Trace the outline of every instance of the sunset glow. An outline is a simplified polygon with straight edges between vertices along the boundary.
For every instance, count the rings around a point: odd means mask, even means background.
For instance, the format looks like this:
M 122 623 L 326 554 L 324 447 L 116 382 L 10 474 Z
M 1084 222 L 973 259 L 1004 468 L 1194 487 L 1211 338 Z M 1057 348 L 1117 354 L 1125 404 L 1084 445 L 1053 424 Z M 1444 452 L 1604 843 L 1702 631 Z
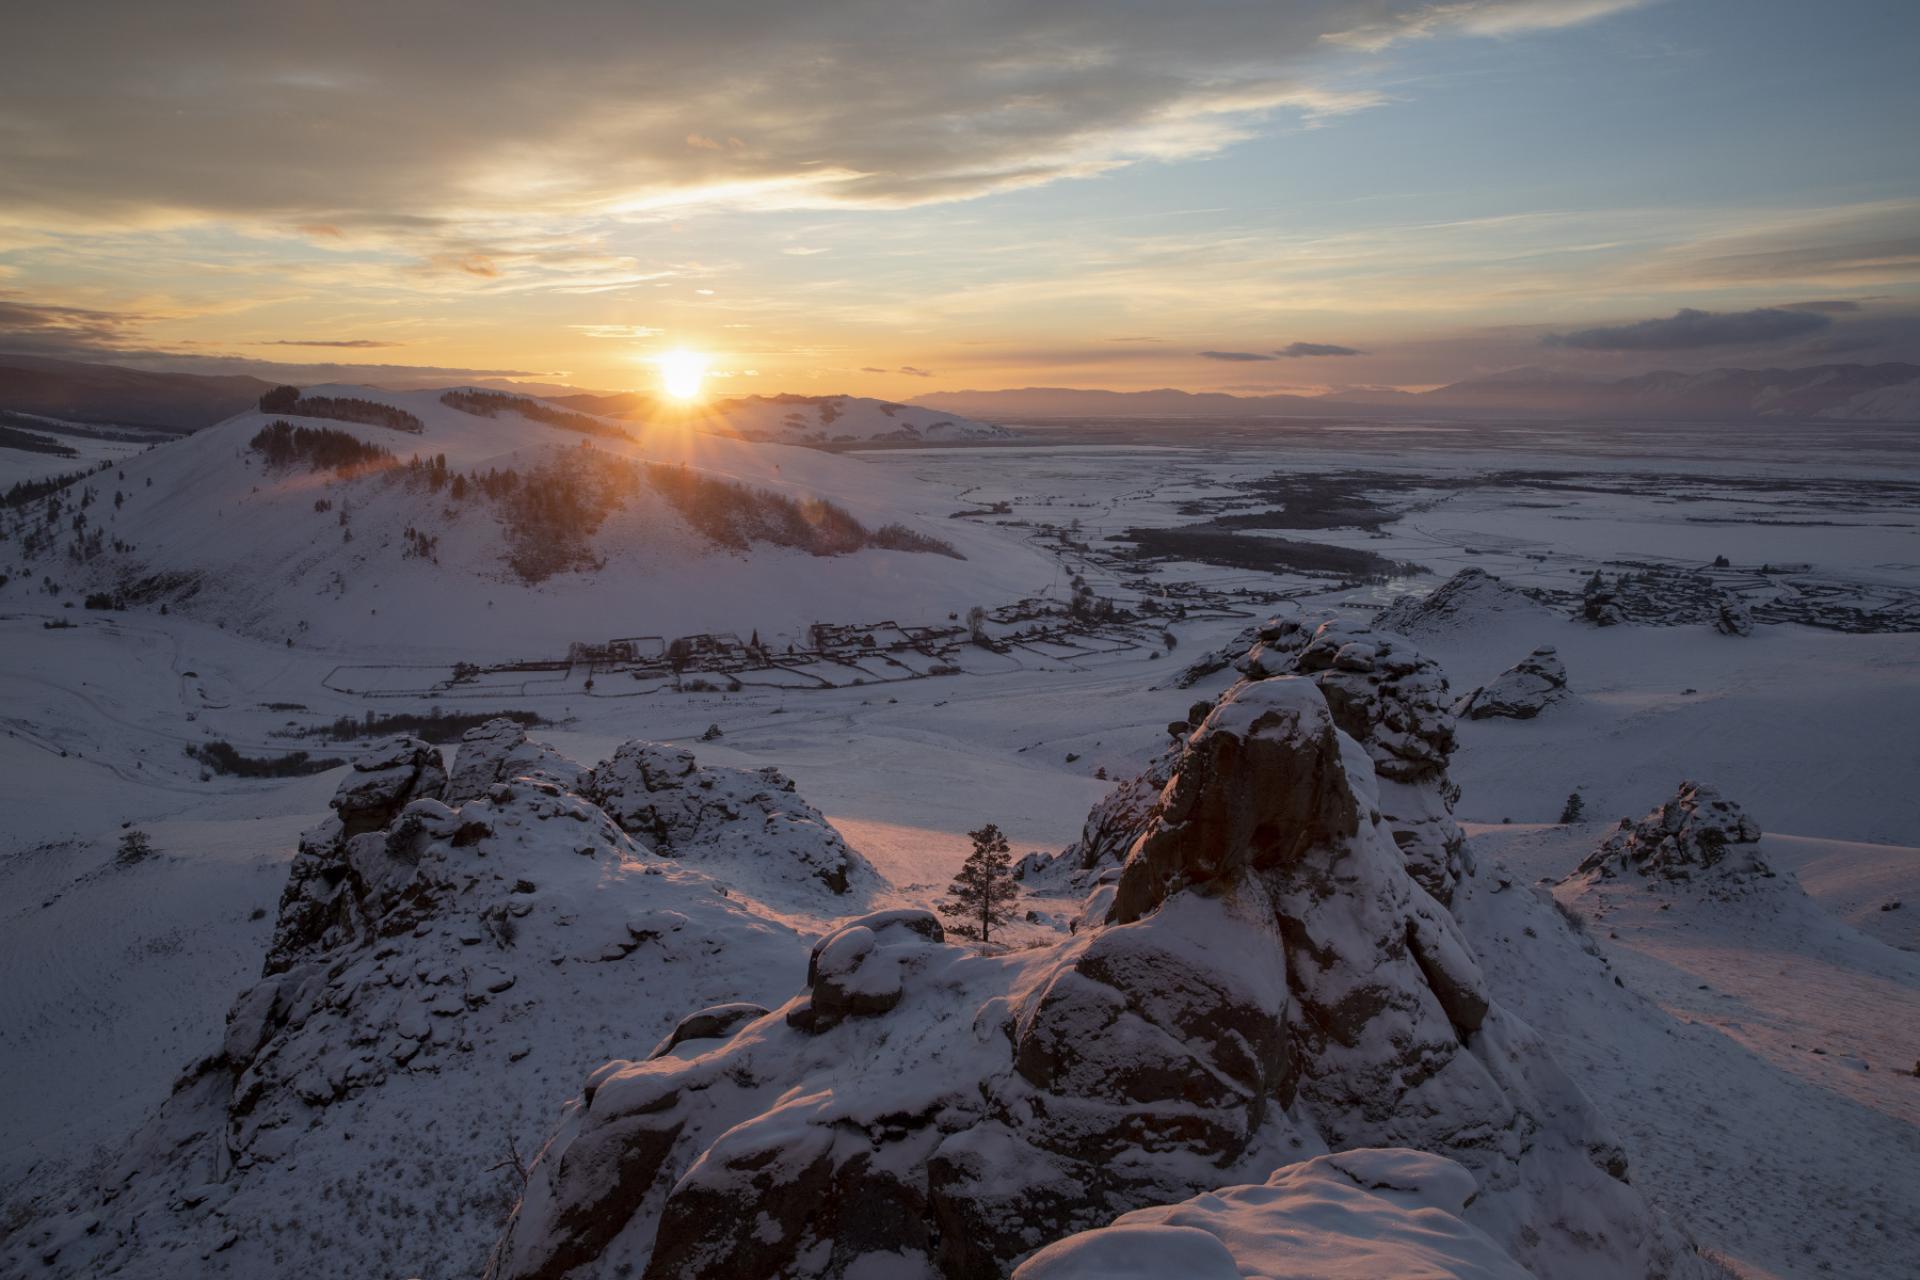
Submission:
M 656 363 L 659 369 L 662 389 L 668 397 L 676 401 L 689 402 L 700 398 L 710 362 L 707 355 L 677 348 L 657 358 Z

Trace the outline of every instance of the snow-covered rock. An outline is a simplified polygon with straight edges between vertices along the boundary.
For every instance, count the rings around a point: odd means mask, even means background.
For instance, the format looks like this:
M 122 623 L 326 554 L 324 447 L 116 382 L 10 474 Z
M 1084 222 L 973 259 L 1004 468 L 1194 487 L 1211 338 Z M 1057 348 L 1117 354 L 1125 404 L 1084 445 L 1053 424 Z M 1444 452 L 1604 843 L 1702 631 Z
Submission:
M 454 759 L 444 800 L 455 807 L 485 794 L 494 784 L 517 777 L 546 779 L 568 790 L 579 791 L 589 771 L 547 745 L 530 741 L 524 726 L 511 718 L 497 718 L 465 732 Z
M 1741 599 L 1729 593 L 1722 592 L 1715 601 L 1712 620 L 1715 630 L 1723 634 L 1733 636 L 1751 636 L 1754 623 L 1750 609 Z
M 1459 1162 L 1481 1186 L 1472 1202 L 1441 1174 L 1415 1181 L 1420 1193 L 1440 1194 L 1530 1273 L 1553 1280 L 1704 1276 L 1700 1264 L 1625 1181 L 1625 1157 L 1534 1035 L 1495 1003 L 1452 916 L 1412 878 L 1383 810 L 1373 754 L 1342 728 L 1333 702 L 1394 701 L 1361 677 L 1421 671 L 1393 642 L 1327 632 L 1328 665 L 1357 682 L 1286 676 L 1247 681 L 1229 692 L 1186 740 L 1160 805 L 1130 852 L 1106 911 L 1061 943 L 999 955 L 951 943 L 925 912 L 894 911 L 851 921 L 815 946 L 802 993 L 715 1045 L 693 1042 L 646 1061 L 614 1061 L 589 1076 L 531 1174 L 493 1269 L 504 1280 L 584 1274 L 840 1277 L 864 1273 L 996 1276 L 1062 1235 L 1107 1224 L 1117 1214 L 1267 1175 L 1332 1147 L 1409 1147 Z M 1422 756 L 1382 752 L 1398 768 Z
M 1475 720 L 1493 718 L 1532 719 L 1549 706 L 1566 696 L 1568 687 L 1565 667 L 1554 646 L 1540 646 L 1487 685 L 1473 691 L 1456 704 L 1454 711 L 1457 717 Z
M 1761 829 L 1734 802 L 1722 798 L 1715 788 L 1691 781 L 1682 783 L 1677 794 L 1637 823 L 1622 819 L 1621 827 L 1581 863 L 1574 875 L 1610 879 L 1628 873 L 1677 881 L 1700 878 L 1739 879 L 1774 875 L 1758 851 Z
M 634 739 L 621 747 L 584 780 L 583 792 L 629 834 L 642 838 L 656 853 L 691 860 L 715 872 L 729 867 L 784 881 L 810 883 L 841 895 L 872 870 L 817 810 L 796 794 L 794 782 L 775 769 L 746 770 L 699 765 L 690 750 Z
M 781 974 L 799 966 L 806 942 L 791 923 L 728 894 L 712 876 L 657 854 L 572 786 L 591 772 L 496 722 L 469 735 L 451 788 L 430 746 L 408 738 L 384 744 L 358 759 L 333 799 L 335 813 L 306 835 L 292 867 L 264 977 L 234 1001 L 219 1046 L 183 1074 L 170 1099 L 108 1162 L 96 1186 L 48 1192 L 34 1223 L 0 1243 L 0 1273 L 60 1276 L 477 1275 L 519 1184 L 517 1165 L 536 1150 L 555 1098 L 605 1054 L 610 1041 L 633 1058 L 705 1050 L 765 1013 Z M 797 822 L 796 866 L 823 845 Z M 753 856 L 772 862 L 771 825 Z M 446 803 L 488 776 L 481 794 Z
M 1472 1173 L 1451 1159 L 1407 1149 L 1363 1149 L 1322 1156 L 1277 1170 L 1264 1183 L 1210 1191 L 1180 1204 L 1134 1210 L 1105 1227 L 1068 1237 L 1033 1255 L 1015 1271 L 1013 1280 L 1231 1280 L 1257 1275 L 1268 1280 L 1324 1280 L 1328 1277 L 1422 1277 L 1428 1280 L 1528 1280 L 1529 1275 L 1493 1239 L 1461 1217 L 1479 1191 Z
M 1544 618 L 1551 612 L 1532 594 L 1478 568 L 1465 568 L 1424 596 L 1404 596 L 1376 616 L 1373 628 L 1416 639 L 1470 631 L 1504 617 L 1534 615 Z

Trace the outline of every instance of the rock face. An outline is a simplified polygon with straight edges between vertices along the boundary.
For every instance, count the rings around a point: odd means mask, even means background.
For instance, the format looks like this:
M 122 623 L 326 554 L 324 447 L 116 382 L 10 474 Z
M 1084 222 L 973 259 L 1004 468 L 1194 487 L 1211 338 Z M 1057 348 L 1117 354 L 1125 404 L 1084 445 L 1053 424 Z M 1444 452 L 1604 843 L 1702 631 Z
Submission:
M 1219 1189 L 1181 1204 L 1134 1210 L 1105 1227 L 1071 1236 L 1040 1251 L 1015 1270 L 1013 1280 L 1151 1280 L 1234 1280 L 1255 1274 L 1269 1280 L 1319 1280 L 1332 1275 L 1383 1277 L 1419 1276 L 1434 1280 L 1529 1280 L 1529 1276 L 1491 1237 L 1462 1219 L 1466 1208 L 1479 1192 L 1473 1173 L 1449 1159 L 1407 1149 L 1367 1149 L 1323 1156 L 1280 1169 L 1262 1184 Z
M 409 738 L 386 743 L 359 758 L 332 801 L 333 813 L 300 841 L 263 978 L 233 1003 L 221 1044 L 181 1078 L 170 1101 L 131 1139 L 96 1188 L 71 1193 L 65 1217 L 0 1242 L 0 1273 L 62 1276 L 477 1275 L 519 1183 L 510 1163 L 550 1128 L 552 1099 L 604 1057 L 609 1036 L 633 1057 L 709 1049 L 762 1015 L 806 949 L 789 923 L 724 894 L 715 878 L 650 848 L 579 790 L 593 773 L 499 720 L 467 736 L 450 783 L 432 746 Z M 815 857 L 823 841 L 798 821 L 796 859 Z M 614 759 L 628 762 L 657 748 L 630 742 Z
M 1510 584 L 1478 568 L 1463 569 L 1428 595 L 1402 598 L 1376 616 L 1373 628 L 1416 640 L 1470 630 L 1485 621 L 1512 614 L 1548 615 L 1549 609 L 1535 593 Z
M 1723 592 L 1716 598 L 1711 623 L 1719 633 L 1732 636 L 1750 636 L 1754 625 L 1752 615 L 1746 604 L 1737 597 Z
M 1054 946 L 997 955 L 951 944 L 926 912 L 890 911 L 846 923 L 813 948 L 802 992 L 718 1044 L 686 1043 L 646 1061 L 612 1061 L 589 1077 L 534 1167 L 491 1272 L 501 1280 L 632 1273 L 651 1278 L 939 1273 L 954 1278 L 997 1277 L 1046 1244 L 1125 1212 L 1266 1174 L 1331 1147 L 1409 1147 L 1459 1162 L 1480 1185 L 1472 1204 L 1449 1183 L 1455 1209 L 1532 1275 L 1702 1277 L 1705 1273 L 1626 1183 L 1624 1157 L 1533 1034 L 1495 1004 L 1454 918 L 1413 877 L 1382 804 L 1381 766 L 1415 779 L 1444 759 L 1443 706 L 1416 656 L 1361 629 L 1323 628 L 1298 639 L 1315 673 L 1251 679 L 1230 690 L 1183 742 L 1164 795 L 1085 928 Z M 1435 723 L 1407 713 L 1432 703 Z
M 542 778 L 568 790 L 579 791 L 588 770 L 546 745 L 530 741 L 524 726 L 512 719 L 497 718 L 466 732 L 455 757 L 444 798 L 448 804 L 457 806 L 485 795 L 493 784 L 515 778 Z
M 691 751 L 636 739 L 623 745 L 584 780 L 583 792 L 625 831 L 647 842 L 658 854 L 689 859 L 715 870 L 728 866 L 784 879 L 812 881 L 836 894 L 845 894 L 857 878 L 871 876 L 871 869 L 818 812 L 795 793 L 795 783 L 773 768 L 752 771 L 699 765 Z
M 349 842 L 384 832 L 414 799 L 439 799 L 448 783 L 437 748 L 419 739 L 402 736 L 377 745 L 353 760 L 352 770 L 329 803 L 334 815 L 302 836 L 280 904 L 273 941 L 264 969 L 270 974 L 286 971 L 299 955 L 332 942 L 348 939 L 366 930 L 367 909 L 349 875 Z
M 1578 616 L 1592 625 L 1603 627 L 1625 624 L 1629 619 L 1626 608 L 1620 597 L 1617 585 L 1608 585 L 1597 571 L 1584 587 Z
M 1623 819 L 1621 827 L 1581 863 L 1575 874 L 1611 879 L 1628 873 L 1674 881 L 1759 877 L 1770 877 L 1774 874 L 1757 852 L 1762 831 L 1734 802 L 1722 798 L 1714 788 L 1694 782 L 1683 782 L 1676 796 L 1635 824 Z
M 1460 701 L 1453 709 L 1457 717 L 1475 720 L 1494 718 L 1531 719 L 1567 695 L 1568 685 L 1565 667 L 1553 646 L 1543 646 L 1536 649 L 1489 684 L 1475 690 Z
M 1455 723 L 1446 682 L 1437 665 L 1408 641 L 1352 620 L 1330 619 L 1316 626 L 1298 617 L 1276 617 L 1243 632 L 1247 649 L 1214 669 L 1230 666 L 1243 675 L 1242 684 L 1290 674 L 1309 675 L 1322 690 L 1339 728 L 1364 746 L 1376 772 L 1385 818 L 1416 879 L 1444 905 L 1470 865 L 1466 841 L 1450 813 L 1458 793 L 1445 770 L 1455 743 Z M 1094 809 L 1078 842 L 1063 852 L 1058 864 L 1091 879 L 1120 860 L 1139 838 L 1158 806 L 1184 746 L 1185 732 L 1172 749 L 1155 760 L 1142 775 L 1120 786 Z M 1189 711 L 1186 732 L 1205 719 L 1213 704 L 1200 702 Z

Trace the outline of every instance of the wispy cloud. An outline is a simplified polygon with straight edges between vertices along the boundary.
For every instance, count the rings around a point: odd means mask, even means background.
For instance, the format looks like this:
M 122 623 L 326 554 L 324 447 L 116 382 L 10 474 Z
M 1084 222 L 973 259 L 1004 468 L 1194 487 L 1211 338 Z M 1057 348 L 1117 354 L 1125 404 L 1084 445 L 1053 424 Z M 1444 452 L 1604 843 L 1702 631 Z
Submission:
M 1296 341 L 1277 351 L 1275 355 L 1286 358 L 1329 357 L 1344 357 L 1359 356 L 1366 353 L 1351 347 L 1335 344 Z
M 1226 362 L 1258 362 L 1274 360 L 1276 356 L 1267 353 L 1243 351 L 1205 350 L 1197 353 L 1201 358 Z
M 397 342 L 367 339 L 275 339 L 255 341 L 247 345 L 366 349 L 399 347 L 406 344 Z

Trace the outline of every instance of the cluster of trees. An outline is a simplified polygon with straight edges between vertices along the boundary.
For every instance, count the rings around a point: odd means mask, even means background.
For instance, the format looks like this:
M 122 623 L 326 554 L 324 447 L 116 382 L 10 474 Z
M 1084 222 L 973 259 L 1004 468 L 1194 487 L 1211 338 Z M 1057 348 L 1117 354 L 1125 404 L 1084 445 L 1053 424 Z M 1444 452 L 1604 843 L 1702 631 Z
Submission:
M 215 740 L 202 745 L 187 745 L 184 753 L 214 773 L 249 778 L 271 778 L 301 776 L 322 772 L 337 767 L 346 762 L 335 758 L 313 757 L 303 750 L 276 757 L 252 757 L 244 755 L 226 741 Z
M 796 548 L 821 556 L 847 554 L 870 544 L 871 535 L 852 514 L 836 504 L 817 498 L 799 499 L 698 473 L 682 465 L 649 464 L 646 469 L 647 482 L 701 533 L 717 544 L 743 550 L 756 541 Z
M 392 453 L 383 447 L 362 441 L 352 434 L 329 428 L 294 426 L 282 419 L 261 429 L 250 441 L 250 448 L 264 456 L 268 466 L 277 469 L 299 465 L 308 470 L 330 469 L 343 474 L 392 464 Z
M 626 438 L 630 433 L 588 415 L 562 409 L 533 400 L 504 393 L 474 390 L 456 390 L 443 393 L 439 400 L 447 406 L 473 415 L 492 418 L 504 411 L 517 413 L 528 419 L 583 434 Z
M 89 475 L 106 468 L 110 464 L 102 463 L 99 467 L 36 479 L 22 480 L 8 487 L 0 497 L 0 508 L 16 508 L 28 505 L 84 479 Z
M 436 708 L 424 713 L 406 712 L 379 715 L 369 709 L 363 717 L 343 716 L 312 731 L 311 735 L 338 741 L 347 741 L 409 733 L 434 743 L 452 742 L 469 730 L 495 719 L 511 719 L 529 728 L 550 723 L 537 713 L 528 711 L 443 712 Z
M 936 554 L 962 560 L 967 558 L 948 542 L 897 523 L 891 523 L 874 530 L 870 540 L 871 545 L 877 548 L 909 552 Z
M 259 401 L 260 412 L 326 418 L 414 433 L 421 433 L 425 426 L 416 415 L 392 405 L 356 397 L 302 396 L 297 387 L 279 386 L 262 395 Z

